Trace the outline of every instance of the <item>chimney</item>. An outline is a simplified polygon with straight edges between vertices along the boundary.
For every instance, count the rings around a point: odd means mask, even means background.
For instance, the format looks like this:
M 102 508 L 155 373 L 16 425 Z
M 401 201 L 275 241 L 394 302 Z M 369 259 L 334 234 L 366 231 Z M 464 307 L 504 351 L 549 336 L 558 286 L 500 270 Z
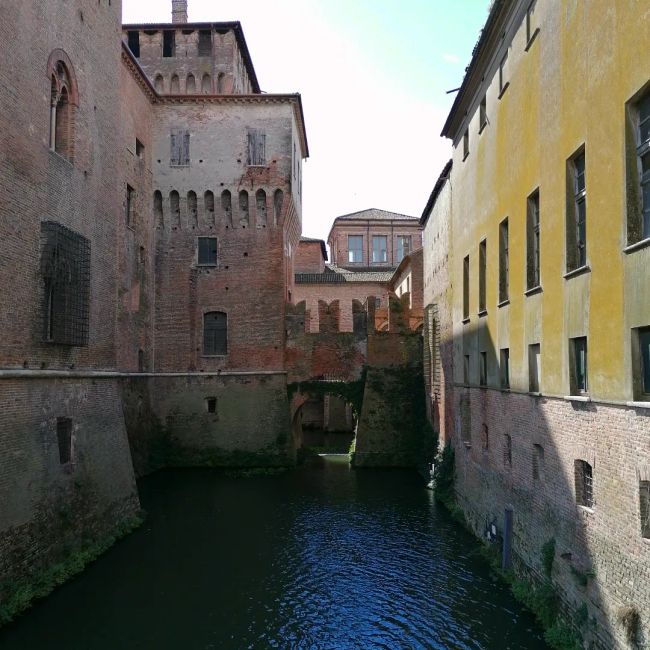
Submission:
M 172 23 L 188 23 L 188 18 L 187 7 L 188 3 L 187 0 L 172 0 Z

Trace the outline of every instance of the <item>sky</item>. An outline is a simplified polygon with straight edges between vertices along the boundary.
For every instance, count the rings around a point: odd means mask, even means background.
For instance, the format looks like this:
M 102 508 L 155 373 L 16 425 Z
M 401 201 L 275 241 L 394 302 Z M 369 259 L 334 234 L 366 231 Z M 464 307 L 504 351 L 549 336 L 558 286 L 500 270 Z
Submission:
M 460 86 L 474 46 L 488 14 L 489 0 L 273 0 L 189 0 L 189 21 L 240 21 L 262 90 L 270 93 L 301 92 L 310 154 L 303 167 L 303 235 L 326 239 L 334 217 L 368 208 L 378 208 L 420 217 L 437 177 L 451 154 L 451 142 L 439 136 L 455 95 L 445 93 Z M 123 23 L 171 21 L 171 0 L 123 0 Z

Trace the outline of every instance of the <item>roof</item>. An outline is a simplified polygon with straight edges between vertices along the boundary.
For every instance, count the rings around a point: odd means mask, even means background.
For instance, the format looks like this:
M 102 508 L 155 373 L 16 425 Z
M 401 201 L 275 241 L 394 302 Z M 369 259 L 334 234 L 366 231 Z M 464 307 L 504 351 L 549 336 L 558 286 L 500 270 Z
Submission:
M 326 264 L 324 273 L 299 273 L 295 274 L 295 280 L 296 284 L 331 284 L 355 282 L 368 283 L 386 283 L 390 281 L 396 268 L 392 267 L 385 267 L 380 270 L 370 267 L 362 267 L 357 270 L 350 270 L 339 267 L 333 264 Z
M 494 0 L 487 19 L 472 53 L 472 59 L 467 67 L 464 79 L 440 135 L 454 139 L 472 101 L 474 88 L 482 82 L 485 69 L 489 63 L 489 55 L 499 46 L 508 18 L 517 7 L 517 3 L 512 0 Z
M 319 243 L 320 245 L 322 255 L 324 260 L 327 261 L 328 257 L 325 242 L 320 239 L 312 238 L 301 236 L 299 241 L 302 243 Z
M 204 22 L 182 23 L 148 23 L 126 24 L 122 25 L 122 31 L 149 30 L 201 30 L 213 29 L 218 32 L 223 33 L 233 30 L 241 52 L 244 63 L 251 81 L 254 93 L 260 93 L 261 91 L 259 84 L 247 44 L 244 36 L 242 27 L 240 21 L 228 21 L 226 22 Z
M 438 178 L 420 218 L 420 224 L 424 226 L 427 221 L 440 193 L 449 177 L 453 165 L 453 161 L 449 160 L 444 167 Z
M 343 220 L 355 220 L 359 219 L 366 220 L 370 219 L 377 220 L 417 220 L 417 217 L 402 214 L 374 208 L 370 208 L 336 217 L 334 221 Z

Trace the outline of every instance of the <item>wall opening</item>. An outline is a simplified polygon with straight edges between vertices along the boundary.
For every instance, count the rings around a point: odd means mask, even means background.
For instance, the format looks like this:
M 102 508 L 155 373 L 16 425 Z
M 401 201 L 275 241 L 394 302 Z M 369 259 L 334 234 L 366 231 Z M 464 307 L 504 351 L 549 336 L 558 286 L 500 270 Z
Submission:
M 181 227 L 180 209 L 180 205 L 179 194 L 175 189 L 170 192 L 170 207 L 172 227 L 179 228 Z
M 266 193 L 263 189 L 259 189 L 256 193 L 256 218 L 258 226 L 266 226 L 267 222 L 267 200 Z
M 164 229 L 163 204 L 162 194 L 159 190 L 155 190 L 153 199 L 154 211 L 154 219 L 155 227 L 160 229 Z
M 195 94 L 196 92 L 196 81 L 194 75 L 190 73 L 187 77 L 186 80 L 186 94 Z
M 239 222 L 241 226 L 245 227 L 249 225 L 249 200 L 248 191 L 242 190 L 239 194 Z
M 224 216 L 227 225 L 232 226 L 232 198 L 230 190 L 223 190 L 221 197 L 221 203 Z
M 201 90 L 203 94 L 210 94 L 212 90 L 211 85 L 211 79 L 210 75 L 206 73 L 206 74 L 203 75 L 201 83 Z
M 187 199 L 188 211 L 191 227 L 194 229 L 198 227 L 198 217 L 197 196 L 194 191 L 189 191 L 187 195 Z
M 57 428 L 57 438 L 60 464 L 64 465 L 72 462 L 72 420 L 67 417 L 59 417 L 57 420 L 56 430 Z
M 283 205 L 283 192 L 281 189 L 277 189 L 274 194 L 274 225 L 278 225 L 281 220 Z

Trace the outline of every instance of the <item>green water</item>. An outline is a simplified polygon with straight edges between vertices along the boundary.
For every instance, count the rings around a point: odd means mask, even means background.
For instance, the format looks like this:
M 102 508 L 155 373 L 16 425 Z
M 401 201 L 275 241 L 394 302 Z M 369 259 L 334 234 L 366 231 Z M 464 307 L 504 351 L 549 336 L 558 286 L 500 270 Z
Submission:
M 328 457 L 282 475 L 236 478 L 211 470 L 167 470 L 144 479 L 139 483 L 142 505 L 149 514 L 143 527 L 122 541 L 80 575 L 0 632 L 1 650 L 60 649 L 64 650 L 274 648 L 329 649 L 546 649 L 533 620 L 490 573 L 477 551 L 477 543 L 437 506 L 418 475 L 407 471 L 351 471 L 345 458 Z

